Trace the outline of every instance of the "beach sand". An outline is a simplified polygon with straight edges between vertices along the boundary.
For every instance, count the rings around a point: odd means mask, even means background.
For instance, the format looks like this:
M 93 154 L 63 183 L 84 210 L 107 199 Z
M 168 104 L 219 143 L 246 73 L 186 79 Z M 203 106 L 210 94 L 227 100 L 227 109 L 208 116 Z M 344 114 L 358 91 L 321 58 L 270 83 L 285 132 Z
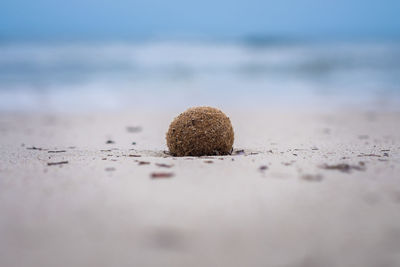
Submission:
M 400 113 L 352 111 L 326 112 L 267 110 L 243 110 L 226 108 L 222 110 L 230 116 L 235 132 L 234 153 L 230 156 L 173 158 L 166 153 L 165 134 L 170 122 L 181 110 L 153 111 L 130 111 L 110 113 L 88 112 L 84 114 L 14 113 L 0 113 L 0 266 L 8 267 L 87 266 L 279 266 L 400 266 Z

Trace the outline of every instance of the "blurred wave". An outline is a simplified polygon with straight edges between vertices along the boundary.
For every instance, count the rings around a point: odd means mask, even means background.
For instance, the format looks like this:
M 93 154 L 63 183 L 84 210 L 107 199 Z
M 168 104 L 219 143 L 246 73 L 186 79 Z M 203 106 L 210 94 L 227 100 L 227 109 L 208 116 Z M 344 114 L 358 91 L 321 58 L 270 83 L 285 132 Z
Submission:
M 166 105 L 183 106 L 200 104 L 221 105 L 325 105 L 372 106 L 379 107 L 398 106 L 400 98 L 400 42 L 335 42 L 281 42 L 251 38 L 241 42 L 218 42 L 174 41 L 63 43 L 4 43 L 0 45 L 0 110 L 48 109 L 65 110 L 72 108 L 125 108 L 133 105 Z

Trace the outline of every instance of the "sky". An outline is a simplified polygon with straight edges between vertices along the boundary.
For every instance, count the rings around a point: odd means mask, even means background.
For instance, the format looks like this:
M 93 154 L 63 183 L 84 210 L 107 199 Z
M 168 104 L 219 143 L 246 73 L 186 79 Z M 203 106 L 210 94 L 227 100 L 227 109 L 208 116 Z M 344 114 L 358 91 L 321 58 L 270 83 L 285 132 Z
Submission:
M 237 37 L 258 35 L 283 37 L 350 38 L 366 37 L 375 38 L 396 37 L 400 36 L 400 0 L 394 0 L 254 0 L 204 0 L 198 1 L 180 0 L 0 0 L 0 39 L 110 39 L 156 37 Z

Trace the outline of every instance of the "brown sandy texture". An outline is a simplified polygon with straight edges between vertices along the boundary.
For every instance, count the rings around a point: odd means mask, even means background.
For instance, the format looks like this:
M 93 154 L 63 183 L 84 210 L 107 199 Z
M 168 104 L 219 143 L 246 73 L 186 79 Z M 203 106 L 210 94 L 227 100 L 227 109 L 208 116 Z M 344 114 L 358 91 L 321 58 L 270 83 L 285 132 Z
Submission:
M 193 156 L 216 155 L 227 155 L 231 153 L 232 147 L 234 140 L 234 132 L 229 118 L 221 111 L 215 108 L 209 107 L 194 107 L 187 110 L 174 119 L 170 125 L 166 137 L 167 145 L 171 154 L 175 156 Z
M 179 110 L 148 111 L 142 110 L 118 113 L 58 114 L 0 114 L 0 267 L 55 267 L 164 266 L 183 267 L 226 266 L 233 267 L 252 266 L 357 267 L 400 266 L 400 113 L 368 112 L 320 112 L 265 110 L 254 111 L 225 108 L 235 127 L 235 146 L 232 155 L 199 157 L 175 157 L 165 154 L 165 132 L 171 119 Z M 133 132 L 126 130 L 132 125 L 142 130 Z M 359 135 L 368 135 L 368 139 L 359 139 Z M 106 140 L 114 140 L 115 144 L 106 144 Z M 66 151 L 54 154 L 47 151 Z M 58 162 L 69 163 L 47 166 Z M 139 161 L 149 162 L 140 166 Z

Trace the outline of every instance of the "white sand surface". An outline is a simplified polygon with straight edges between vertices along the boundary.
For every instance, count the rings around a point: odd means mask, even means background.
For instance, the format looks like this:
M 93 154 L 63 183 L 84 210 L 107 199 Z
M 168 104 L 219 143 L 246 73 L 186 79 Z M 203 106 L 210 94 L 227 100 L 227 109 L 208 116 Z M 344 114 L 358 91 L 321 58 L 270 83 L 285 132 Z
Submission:
M 165 154 L 165 133 L 170 122 L 179 111 L 128 111 L 119 113 L 53 114 L 1 113 L 0 121 L 0 267 L 109 266 L 322 266 L 400 266 L 400 113 L 365 112 L 359 111 L 321 112 L 224 109 L 232 121 L 235 132 L 234 155 L 197 158 L 174 158 Z M 172 177 L 154 179 L 150 176 L 154 173 L 171 173 Z M 336 164 L 344 164 L 341 169 L 325 169 Z M 156 164 L 172 165 L 169 169 Z M 108 139 L 115 143 L 107 144 Z

